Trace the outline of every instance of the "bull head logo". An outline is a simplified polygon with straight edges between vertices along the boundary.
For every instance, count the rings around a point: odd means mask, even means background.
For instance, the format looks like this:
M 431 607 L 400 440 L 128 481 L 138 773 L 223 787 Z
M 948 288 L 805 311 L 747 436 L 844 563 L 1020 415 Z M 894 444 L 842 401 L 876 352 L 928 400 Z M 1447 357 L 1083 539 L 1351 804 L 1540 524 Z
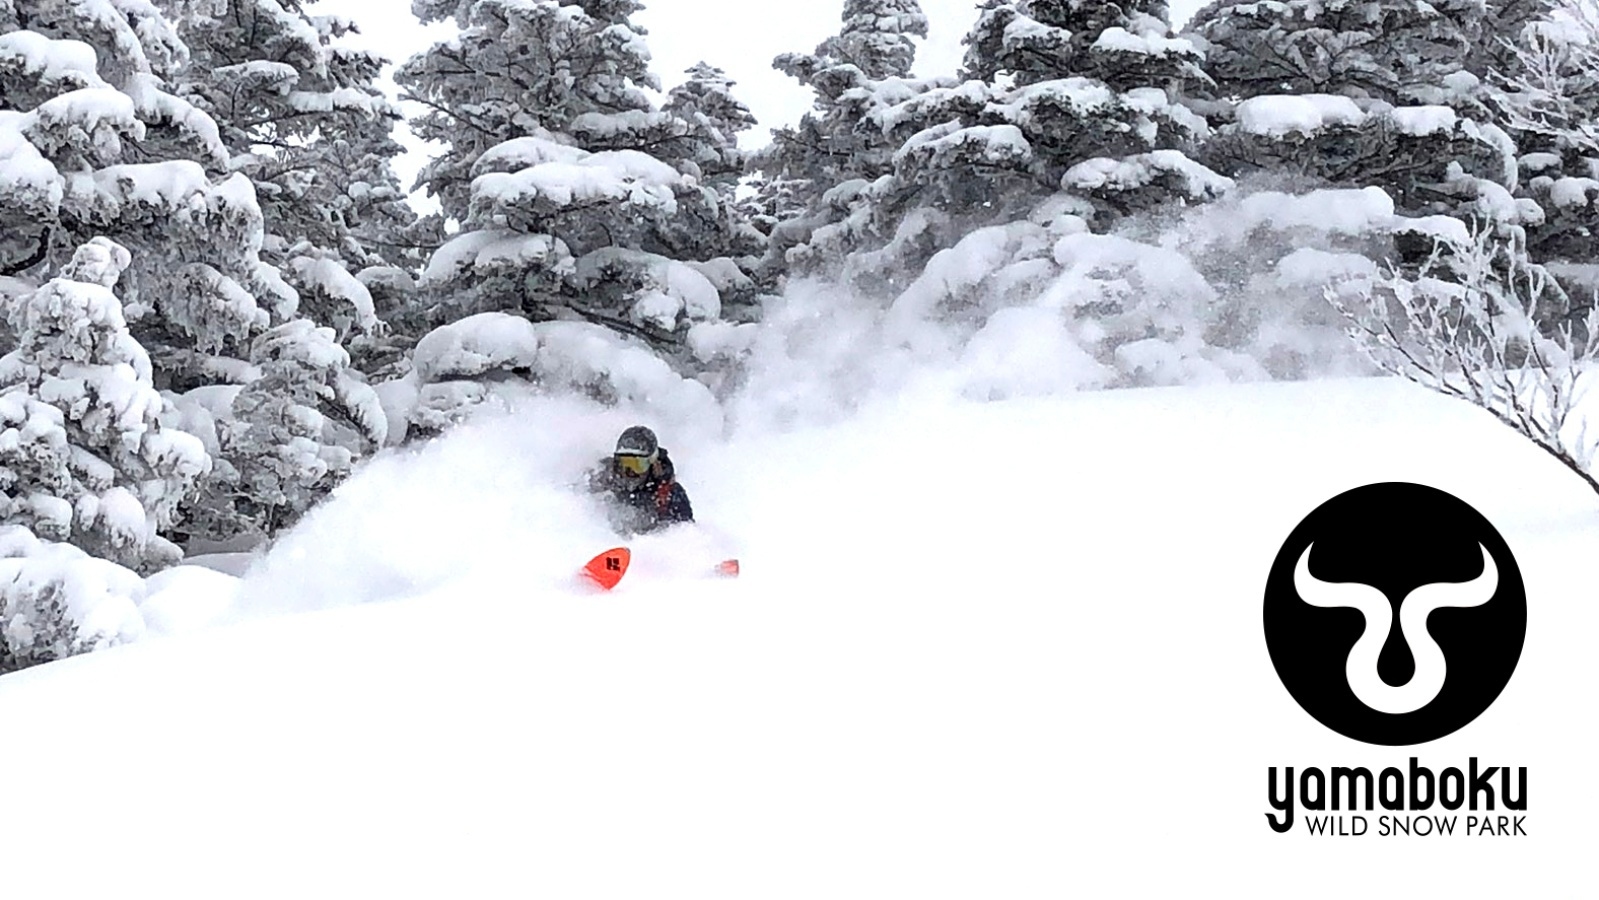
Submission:
M 1338 495 L 1315 509 L 1289 534 L 1277 554 L 1267 579 L 1262 625 L 1274 670 L 1296 703 L 1320 723 L 1349 738 L 1387 746 L 1412 745 L 1434 740 L 1460 729 L 1487 710 L 1506 687 L 1519 661 L 1527 625 L 1527 599 L 1517 563 L 1506 541 L 1483 515 L 1459 498 L 1435 488 L 1410 482 L 1370 484 Z
M 1414 712 L 1434 701 L 1442 689 L 1447 676 L 1447 662 L 1443 652 L 1426 627 L 1429 614 L 1443 607 L 1477 607 L 1490 602 L 1498 588 L 1498 571 L 1490 553 L 1479 544 L 1484 567 L 1481 575 L 1467 582 L 1438 582 L 1414 588 L 1398 603 L 1400 632 L 1415 661 L 1415 672 L 1405 684 L 1396 687 L 1385 682 L 1378 673 L 1378 662 L 1382 649 L 1391 637 L 1395 604 L 1379 589 L 1359 582 L 1330 582 L 1318 580 L 1308 571 L 1312 544 L 1301 554 L 1294 570 L 1294 586 L 1303 602 L 1321 608 L 1356 608 L 1364 615 L 1365 629 L 1349 653 L 1345 671 L 1351 690 L 1362 703 L 1380 712 L 1399 715 Z

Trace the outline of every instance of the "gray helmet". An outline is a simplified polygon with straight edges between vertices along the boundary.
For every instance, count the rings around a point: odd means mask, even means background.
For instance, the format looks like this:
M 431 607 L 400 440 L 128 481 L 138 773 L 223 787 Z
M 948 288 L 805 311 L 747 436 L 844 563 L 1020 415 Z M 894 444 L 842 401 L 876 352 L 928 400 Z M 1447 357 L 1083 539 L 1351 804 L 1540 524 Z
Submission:
M 623 431 L 616 445 L 615 456 L 632 456 L 653 458 L 658 451 L 659 447 L 656 436 L 652 430 L 643 426 L 632 426 Z

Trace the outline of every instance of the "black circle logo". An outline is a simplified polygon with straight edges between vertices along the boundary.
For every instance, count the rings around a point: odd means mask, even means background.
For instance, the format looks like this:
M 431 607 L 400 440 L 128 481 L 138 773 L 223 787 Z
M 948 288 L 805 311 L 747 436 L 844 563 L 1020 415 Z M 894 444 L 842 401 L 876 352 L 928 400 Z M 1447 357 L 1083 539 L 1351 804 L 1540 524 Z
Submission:
M 1265 635 L 1275 670 L 1294 699 L 1321 724 L 1355 740 L 1388 746 L 1424 743 L 1455 732 L 1486 710 L 1504 690 L 1519 660 L 1526 631 L 1526 597 L 1521 575 L 1508 545 L 1488 520 L 1468 504 L 1446 492 L 1418 484 L 1393 482 L 1368 485 L 1336 496 L 1316 509 L 1295 528 L 1279 551 L 1267 581 L 1264 610 Z

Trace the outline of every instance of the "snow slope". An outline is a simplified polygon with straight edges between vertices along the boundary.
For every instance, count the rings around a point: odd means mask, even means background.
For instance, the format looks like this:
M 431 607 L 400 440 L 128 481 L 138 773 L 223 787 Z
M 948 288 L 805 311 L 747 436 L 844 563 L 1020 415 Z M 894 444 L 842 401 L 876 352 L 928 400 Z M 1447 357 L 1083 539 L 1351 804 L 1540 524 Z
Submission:
M 0 677 L 4 785 L 0 874 L 6 896 L 795 898 L 1149 896 L 1564 896 L 1589 890 L 1599 796 L 1589 689 L 1599 680 L 1590 571 L 1599 507 L 1578 481 L 1483 413 L 1392 380 L 1367 380 L 1097 393 L 977 405 L 905 395 L 830 426 L 736 438 L 663 434 L 701 516 L 720 532 L 657 536 L 633 544 L 640 570 L 611 597 L 573 590 L 569 570 L 609 542 L 596 513 L 566 488 L 626 419 L 546 400 L 369 466 L 241 582 L 228 627 L 181 634 Z M 1261 634 L 1261 590 L 1280 541 L 1316 505 L 1345 489 L 1382 479 L 1428 482 L 1470 501 L 1504 532 L 1528 582 L 1529 628 L 1521 665 L 1497 704 L 1461 732 L 1417 748 L 1376 748 L 1338 737 L 1302 712 L 1276 679 Z M 1528 838 L 1324 838 L 1274 834 L 1265 824 L 1267 766 L 1404 766 L 1412 754 L 1434 769 L 1481 761 L 1529 768 Z M 745 562 L 739 581 L 701 579 L 699 565 L 731 546 Z

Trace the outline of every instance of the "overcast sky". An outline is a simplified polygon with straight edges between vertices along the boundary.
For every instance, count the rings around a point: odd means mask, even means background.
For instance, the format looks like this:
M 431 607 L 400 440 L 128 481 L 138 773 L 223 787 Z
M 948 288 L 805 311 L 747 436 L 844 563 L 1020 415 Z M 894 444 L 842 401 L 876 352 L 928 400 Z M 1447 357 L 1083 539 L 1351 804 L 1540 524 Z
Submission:
M 726 70 L 738 84 L 734 93 L 753 110 L 760 123 L 742 143 L 756 147 L 768 141 L 768 129 L 796 121 L 810 105 L 810 94 L 796 82 L 771 68 L 772 59 L 782 52 L 809 51 L 839 27 L 843 0 L 646 0 L 646 9 L 635 16 L 634 22 L 647 30 L 655 71 L 666 89 L 681 81 L 683 70 L 702 60 Z M 311 11 L 340 14 L 357 22 L 364 34 L 353 42 L 373 48 L 396 63 L 454 32 L 453 22 L 423 28 L 410 12 L 408 0 L 318 0 Z M 976 19 L 977 0 L 920 0 L 931 24 L 929 39 L 921 46 L 915 70 L 918 75 L 950 74 L 958 67 L 963 51 L 960 41 Z M 1205 0 L 1172 0 L 1173 17 L 1184 22 Z M 409 159 L 400 167 L 402 179 L 409 185 L 418 161 Z

